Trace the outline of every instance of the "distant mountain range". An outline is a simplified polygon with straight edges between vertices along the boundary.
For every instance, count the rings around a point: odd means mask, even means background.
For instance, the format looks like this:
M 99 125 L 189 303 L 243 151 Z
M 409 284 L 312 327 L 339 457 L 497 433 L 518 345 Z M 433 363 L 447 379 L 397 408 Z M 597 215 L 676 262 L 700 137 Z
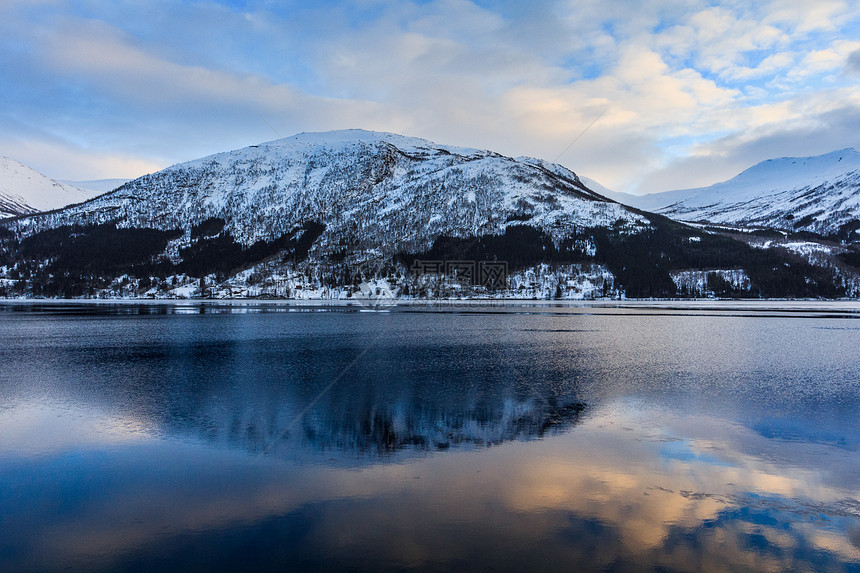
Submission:
M 88 200 L 99 193 L 77 187 L 68 183 L 63 183 L 50 179 L 15 160 L 7 157 L 0 157 L 0 218 L 28 214 L 55 209 Z
M 454 147 L 389 133 L 348 130 L 324 133 L 307 133 L 179 164 L 123 184 L 88 201 L 48 212 L 24 214 L 0 224 L 0 296 L 240 297 L 341 298 L 358 301 L 400 297 L 588 298 L 610 296 L 855 296 L 860 293 L 860 253 L 851 242 L 857 214 L 855 201 L 857 153 L 850 149 L 818 158 L 764 162 L 722 185 L 637 198 L 615 194 L 561 166 L 530 158 L 511 158 L 489 151 Z M 782 229 L 782 234 L 767 236 L 706 227 L 717 223 Z M 646 206 L 673 218 L 707 223 L 693 228 L 647 211 Z M 791 234 L 799 231 L 820 233 L 799 239 Z M 818 247 L 792 245 L 812 241 Z
M 680 190 L 639 196 L 602 191 L 608 196 L 624 204 L 665 215 L 678 220 L 749 227 L 782 229 L 788 231 L 809 231 L 824 235 L 837 235 L 856 230 L 860 211 L 860 153 L 851 148 L 813 157 L 789 157 L 764 161 L 746 170 L 730 180 L 702 188 Z

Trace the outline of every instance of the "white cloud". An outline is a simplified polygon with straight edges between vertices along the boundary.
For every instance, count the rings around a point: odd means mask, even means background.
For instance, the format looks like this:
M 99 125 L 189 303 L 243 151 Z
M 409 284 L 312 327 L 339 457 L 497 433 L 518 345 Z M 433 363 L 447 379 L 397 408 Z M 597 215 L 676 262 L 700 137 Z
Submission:
M 850 62 L 851 54 L 860 50 L 860 42 L 843 40 L 838 40 L 825 48 L 809 51 L 798 65 L 789 71 L 787 77 L 792 80 L 803 81 L 810 77 L 819 76 L 823 74 L 830 74 L 838 72 L 847 67 L 850 71 Z
M 836 29 L 843 22 L 851 17 L 852 11 L 856 13 L 856 7 L 845 1 L 839 0 L 817 0 L 813 2 L 805 0 L 774 0 L 765 5 L 765 21 L 789 27 L 795 32 L 804 33 L 821 30 L 827 31 Z
M 704 186 L 726 179 L 759 162 L 773 157 L 816 155 L 847 147 L 858 147 L 858 134 L 860 130 L 860 94 L 845 89 L 818 94 L 794 101 L 748 110 L 743 122 L 749 129 L 739 129 L 728 135 L 693 147 L 690 155 L 670 162 L 648 174 L 640 184 L 640 192 L 656 192 L 674 189 Z

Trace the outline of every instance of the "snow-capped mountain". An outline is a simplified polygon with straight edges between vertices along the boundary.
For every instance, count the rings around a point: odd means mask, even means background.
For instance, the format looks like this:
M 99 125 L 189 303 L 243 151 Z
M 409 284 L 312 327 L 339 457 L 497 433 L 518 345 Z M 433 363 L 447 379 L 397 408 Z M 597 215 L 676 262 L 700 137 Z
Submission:
M 439 235 L 459 237 L 499 234 L 512 224 L 528 224 L 554 237 L 564 237 L 575 229 L 611 225 L 619 221 L 635 225 L 648 224 L 644 218 L 586 188 L 576 174 L 560 166 L 529 158 L 508 158 L 493 152 L 440 145 L 422 139 L 358 130 L 321 133 L 307 133 L 179 164 L 132 181 L 91 201 L 59 212 L 22 219 L 18 225 L 36 230 L 74 223 L 86 224 L 116 221 L 119 227 L 148 227 L 160 229 L 186 229 L 214 216 L 226 221 L 225 229 L 242 245 L 273 239 L 311 220 L 326 227 L 316 246 L 320 248 L 388 253 L 426 250 Z
M 506 157 L 492 152 L 447 146 L 393 134 L 352 130 L 304 134 L 179 164 L 135 180 L 92 200 L 62 209 L 4 220 L 0 227 L 0 296 L 69 297 L 250 297 L 344 299 L 370 306 L 399 298 L 426 299 L 471 297 L 560 298 L 700 296 L 832 297 L 860 294 L 860 249 L 848 242 L 827 250 L 826 258 L 801 256 L 790 249 L 753 244 L 730 233 L 678 224 L 609 200 L 569 169 L 535 159 Z M 779 166 L 764 164 L 737 177 L 749 194 L 777 179 L 815 186 L 806 196 L 833 191 L 819 182 L 827 171 L 812 160 L 792 178 L 782 159 Z M 824 164 L 851 164 L 856 153 L 847 153 Z M 851 209 L 848 201 L 827 208 Z
M 760 226 L 791 230 L 806 230 L 824 234 L 837 233 L 844 224 L 850 224 L 860 217 L 860 153 L 850 148 L 815 157 L 771 159 L 753 166 L 730 180 L 702 188 L 681 190 L 639 196 L 615 194 L 613 198 L 631 206 L 663 214 L 679 220 L 748 226 Z
M 70 204 L 79 203 L 95 196 L 96 192 L 84 190 L 71 185 L 58 182 L 43 175 L 13 159 L 6 157 L 0 157 L 0 218 L 15 216 L 60 208 Z

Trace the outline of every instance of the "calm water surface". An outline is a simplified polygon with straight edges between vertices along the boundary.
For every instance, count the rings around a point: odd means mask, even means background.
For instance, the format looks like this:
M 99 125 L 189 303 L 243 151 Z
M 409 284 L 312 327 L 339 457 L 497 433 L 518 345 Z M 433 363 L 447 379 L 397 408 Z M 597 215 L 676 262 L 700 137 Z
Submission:
M 61 305 L 0 302 L 0 571 L 326 570 L 341 569 L 695 571 L 860 571 L 860 305 L 833 303 L 618 304 L 395 307 L 379 313 L 356 307 L 265 305 Z

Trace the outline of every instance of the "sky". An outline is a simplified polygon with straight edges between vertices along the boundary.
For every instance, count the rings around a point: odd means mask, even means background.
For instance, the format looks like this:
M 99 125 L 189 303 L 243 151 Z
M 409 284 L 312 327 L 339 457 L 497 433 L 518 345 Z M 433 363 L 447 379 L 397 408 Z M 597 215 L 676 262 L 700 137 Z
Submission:
M 815 155 L 860 144 L 860 0 L 764 0 L 748 1 L 650 0 L 374 0 L 338 1 L 0 0 L 0 155 L 10 156 L 55 179 L 133 178 L 186 160 L 309 131 L 360 128 L 426 138 L 436 142 L 554 160 L 615 190 L 642 193 L 701 186 L 724 180 L 757 162 L 774 157 Z

